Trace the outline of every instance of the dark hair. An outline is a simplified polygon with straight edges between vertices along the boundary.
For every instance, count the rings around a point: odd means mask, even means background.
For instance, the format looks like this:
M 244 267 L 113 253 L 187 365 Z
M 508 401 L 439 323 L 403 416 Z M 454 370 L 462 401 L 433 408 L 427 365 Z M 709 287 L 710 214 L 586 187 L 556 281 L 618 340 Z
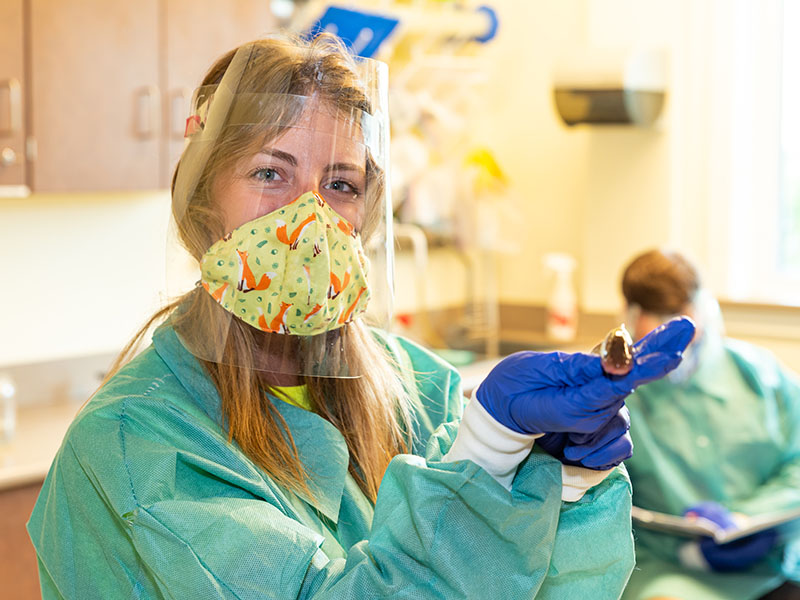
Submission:
M 700 286 L 699 275 L 694 266 L 683 256 L 676 252 L 654 249 L 637 256 L 625 269 L 622 279 L 622 292 L 628 304 L 638 304 L 643 311 L 659 314 L 675 314 L 684 310 L 693 299 Z

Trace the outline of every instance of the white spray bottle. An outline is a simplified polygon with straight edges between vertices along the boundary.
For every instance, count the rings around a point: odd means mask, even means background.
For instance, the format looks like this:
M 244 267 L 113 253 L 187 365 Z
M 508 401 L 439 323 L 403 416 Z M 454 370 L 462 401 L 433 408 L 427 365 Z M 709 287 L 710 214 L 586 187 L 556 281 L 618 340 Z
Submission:
M 10 441 L 14 436 L 16 425 L 16 408 L 15 397 L 16 389 L 13 380 L 6 374 L 0 372 L 0 442 Z
M 545 328 L 547 337 L 553 341 L 566 342 L 576 339 L 578 319 L 577 296 L 573 282 L 573 274 L 577 264 L 573 257 L 564 253 L 547 253 L 543 258 L 545 267 L 554 273 L 555 279 L 546 307 L 546 323 Z

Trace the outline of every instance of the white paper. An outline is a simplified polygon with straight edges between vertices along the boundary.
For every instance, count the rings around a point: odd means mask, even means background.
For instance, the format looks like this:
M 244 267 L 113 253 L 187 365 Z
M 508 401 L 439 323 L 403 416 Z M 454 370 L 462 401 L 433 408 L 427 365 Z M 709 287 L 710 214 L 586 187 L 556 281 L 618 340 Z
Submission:
M 631 513 L 634 523 L 642 527 L 690 537 L 701 536 L 710 536 L 719 544 L 730 542 L 796 519 L 800 518 L 800 507 L 774 513 L 756 516 L 736 515 L 737 527 L 726 529 L 722 528 L 710 520 L 700 517 L 689 518 L 647 510 L 633 506 Z

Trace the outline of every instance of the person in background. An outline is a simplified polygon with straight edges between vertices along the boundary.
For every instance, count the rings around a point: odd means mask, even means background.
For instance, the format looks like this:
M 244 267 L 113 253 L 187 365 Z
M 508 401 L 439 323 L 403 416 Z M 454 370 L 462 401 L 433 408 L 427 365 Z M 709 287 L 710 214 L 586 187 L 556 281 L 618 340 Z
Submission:
M 689 319 L 676 320 L 640 342 L 638 361 L 627 378 L 605 378 L 597 355 L 521 352 L 499 362 L 464 409 L 458 372 L 425 349 L 367 325 L 367 307 L 382 315 L 390 292 L 391 206 L 388 197 L 385 65 L 354 58 L 329 34 L 308 42 L 270 37 L 230 51 L 211 67 L 195 97 L 187 128 L 187 144 L 173 178 L 172 211 L 182 242 L 201 265 L 198 285 L 152 318 L 163 319 L 148 347 L 129 361 L 130 345 L 112 374 L 75 418 L 48 475 L 27 527 L 38 556 L 43 598 L 256 598 L 260 599 L 349 598 L 618 598 L 633 567 L 629 482 L 621 462 L 631 454 L 625 398 L 635 386 L 663 375 L 676 366 L 695 329 Z M 548 435 L 569 438 L 554 449 Z
M 757 515 L 800 506 L 800 386 L 794 374 L 784 369 L 768 351 L 740 341 L 723 337 L 723 325 L 718 303 L 702 286 L 697 270 L 685 257 L 675 252 L 652 250 L 637 256 L 623 271 L 622 290 L 627 307 L 626 322 L 637 339 L 676 315 L 688 315 L 696 322 L 696 333 L 679 367 L 662 379 L 638 388 L 628 399 L 635 452 L 626 463 L 633 486 L 633 505 L 674 515 L 689 514 L 706 518 L 725 528 L 736 522 L 736 514 Z M 799 540 L 783 531 L 769 530 L 719 546 L 710 537 L 697 540 L 635 527 L 637 566 L 624 595 L 625 599 L 679 598 L 684 600 L 774 598 L 800 598 L 800 588 L 791 582 L 800 579 Z

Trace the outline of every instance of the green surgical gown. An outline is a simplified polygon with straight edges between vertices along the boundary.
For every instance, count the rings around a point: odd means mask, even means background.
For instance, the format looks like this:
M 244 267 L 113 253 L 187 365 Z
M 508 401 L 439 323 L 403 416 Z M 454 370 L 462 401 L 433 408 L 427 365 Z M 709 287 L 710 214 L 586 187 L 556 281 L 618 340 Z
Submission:
M 375 506 L 367 500 L 348 473 L 348 449 L 339 431 L 316 414 L 284 402 L 274 401 L 293 434 L 300 457 L 310 474 L 314 499 L 295 496 L 278 485 L 229 440 L 220 423 L 219 396 L 200 364 L 186 351 L 167 324 L 156 331 L 153 344 L 115 375 L 78 414 L 55 458 L 27 527 L 38 555 L 43 597 L 81 600 L 118 598 L 359 599 L 373 598 L 426 599 L 618 598 L 633 567 L 633 545 L 630 523 L 630 482 L 621 467 L 576 503 L 561 503 L 561 464 L 545 453 L 533 452 L 521 465 L 510 492 L 470 461 L 448 463 L 441 460 L 454 439 L 463 401 L 457 371 L 406 339 L 380 336 L 399 363 L 411 368 L 420 399 L 416 417 L 418 445 L 412 454 L 396 456 L 386 470 Z
M 664 379 L 642 386 L 628 398 L 634 454 L 626 463 L 633 484 L 634 504 L 643 508 L 679 515 L 690 506 L 708 499 L 719 502 L 731 510 L 751 515 L 800 506 L 800 387 L 794 375 L 784 370 L 770 353 L 741 341 L 710 339 L 697 372 L 685 383 L 677 386 Z M 667 594 L 693 600 L 724 598 L 743 600 L 758 597 L 789 579 L 800 580 L 800 543 L 789 527 L 781 529 L 781 544 L 760 562 L 742 573 L 722 574 L 682 568 L 677 557 L 678 548 L 688 539 L 635 527 L 637 565 L 624 597 L 635 599 Z

